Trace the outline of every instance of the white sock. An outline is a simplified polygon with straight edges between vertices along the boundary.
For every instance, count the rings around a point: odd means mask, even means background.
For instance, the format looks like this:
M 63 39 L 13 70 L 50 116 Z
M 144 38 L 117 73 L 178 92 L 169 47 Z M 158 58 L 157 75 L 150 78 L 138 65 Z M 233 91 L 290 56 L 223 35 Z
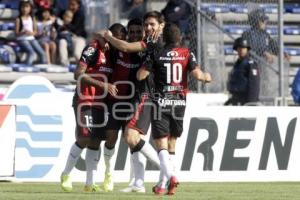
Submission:
M 91 185 L 95 184 L 95 182 L 93 178 L 96 175 L 97 167 L 99 161 L 99 157 L 100 151 L 98 150 L 94 150 L 87 148 L 86 153 L 85 161 L 86 167 L 86 184 L 87 186 L 91 186 Z
M 134 170 L 133 157 L 131 153 L 130 155 L 130 173 L 129 186 L 133 186 L 135 179 L 134 181 L 135 177 Z
M 160 169 L 161 171 L 168 180 L 171 178 L 172 174 L 170 166 L 170 159 L 169 152 L 167 150 L 163 149 L 159 151 L 158 155 L 160 162 Z
M 159 183 L 157 185 L 162 188 L 166 188 L 166 187 L 168 180 L 167 178 L 161 170 L 160 172 L 159 179 Z
M 115 148 L 111 149 L 108 149 L 104 144 L 104 159 L 106 168 L 105 173 L 112 173 L 113 169 L 113 167 L 111 163 L 111 159 L 114 154 L 115 150 Z
M 176 161 L 176 158 L 175 153 L 171 154 L 169 152 L 170 157 L 170 161 L 172 174 L 176 174 L 176 163 L 175 165 Z
M 76 145 L 76 143 L 75 143 L 71 146 L 70 150 L 67 160 L 65 168 L 63 171 L 63 174 L 67 174 L 66 175 L 70 174 L 70 173 L 76 164 L 77 161 L 83 150 L 83 149 Z
M 144 187 L 144 180 L 145 168 L 146 158 L 139 152 L 136 152 L 132 153 L 132 155 L 134 168 L 135 180 L 133 185 L 137 187 Z
M 140 152 L 144 154 L 143 155 L 158 167 L 160 167 L 160 161 L 158 157 L 157 152 L 150 144 L 145 142 L 145 143 L 141 149 Z

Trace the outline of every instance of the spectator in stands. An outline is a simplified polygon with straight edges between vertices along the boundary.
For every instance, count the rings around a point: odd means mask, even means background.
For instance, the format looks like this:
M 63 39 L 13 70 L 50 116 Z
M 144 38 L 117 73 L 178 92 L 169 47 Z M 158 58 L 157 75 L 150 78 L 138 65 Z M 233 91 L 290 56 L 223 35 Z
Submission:
M 81 55 L 81 53 L 84 47 L 85 47 L 87 34 L 85 30 L 85 16 L 83 11 L 81 8 L 81 4 L 80 0 L 69 0 L 68 6 L 68 10 L 72 11 L 73 13 L 73 19 L 70 25 L 70 31 L 72 32 L 73 36 L 72 35 L 72 40 L 74 47 L 74 51 L 73 53 L 76 60 L 77 61 L 78 61 Z M 61 64 L 62 64 L 68 67 L 69 63 L 68 56 L 69 58 L 68 49 L 68 44 L 66 40 L 59 40 L 59 50 L 60 60 Z
M 123 18 L 127 18 L 129 20 L 133 19 L 138 18 L 142 19 L 144 15 L 146 12 L 146 6 L 144 0 L 132 0 L 131 5 L 129 8 L 129 10 L 125 11 L 122 15 Z
M 37 23 L 37 36 L 38 40 L 44 49 L 45 53 L 46 53 L 47 61 L 48 64 L 55 63 L 56 61 L 56 50 L 55 35 L 56 33 L 54 27 L 55 18 L 52 14 L 52 10 L 48 8 L 49 9 L 46 8 L 41 11 L 41 17 L 39 21 Z
M 19 6 L 19 15 L 16 20 L 15 22 L 16 26 L 15 27 L 15 31 L 17 38 L 17 40 L 22 49 L 26 52 L 27 55 L 25 63 L 28 65 L 32 65 L 34 58 L 34 54 L 37 53 L 39 57 L 41 63 L 47 63 L 47 61 L 45 53 L 43 49 L 38 42 L 35 37 L 37 29 L 37 25 L 36 20 L 33 16 L 33 6 L 29 0 L 21 0 Z
M 63 50 L 59 49 L 61 64 L 66 65 L 66 67 L 69 63 L 68 56 L 68 54 L 73 54 L 73 35 L 71 31 L 71 23 L 73 19 L 74 15 L 72 11 L 70 10 L 65 10 L 64 14 L 63 15 L 63 19 L 62 21 L 58 19 L 55 24 L 55 27 L 57 31 L 57 42 L 61 48 L 61 43 L 63 47 L 63 48 L 67 48 L 66 50 L 64 49 Z M 67 53 L 67 55 L 63 55 L 66 53 Z
M 269 63 L 273 63 L 274 59 L 274 55 L 278 55 L 279 51 L 279 47 L 277 43 L 270 35 L 266 30 L 267 22 L 269 18 L 268 17 L 262 9 L 258 9 L 249 13 L 248 20 L 251 27 L 249 30 L 245 31 L 242 35 L 242 37 L 248 41 L 250 46 L 252 50 L 257 56 L 264 57 L 267 61 Z
M 174 23 L 180 28 L 181 32 L 186 34 L 188 30 L 188 21 L 191 13 L 191 9 L 189 5 L 185 1 L 179 0 L 169 0 L 165 8 L 161 11 L 164 16 L 166 20 L 166 22 L 170 22 Z

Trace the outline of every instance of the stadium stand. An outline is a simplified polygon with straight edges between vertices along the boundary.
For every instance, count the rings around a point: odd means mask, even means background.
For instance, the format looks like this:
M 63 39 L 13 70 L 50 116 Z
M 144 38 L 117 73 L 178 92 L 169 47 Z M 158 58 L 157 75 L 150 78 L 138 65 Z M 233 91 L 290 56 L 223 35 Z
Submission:
M 290 71 L 291 76 L 293 76 L 295 71 L 300 67 L 300 5 L 298 0 L 286 0 L 284 7 L 284 50 L 290 57 L 291 70 Z M 249 19 L 247 15 L 249 11 L 246 5 L 234 3 L 218 3 L 223 1 L 216 0 L 211 3 L 203 3 L 201 7 L 201 11 L 212 13 L 215 15 L 216 19 L 222 21 L 224 33 L 226 32 L 231 34 L 235 39 L 239 36 L 249 27 L 243 23 Z M 48 67 L 41 65 L 37 65 L 29 67 L 22 64 L 9 64 L 11 65 L 0 64 L 0 71 L 1 75 L 5 74 L 3 81 L 6 82 L 13 81 L 21 75 L 32 73 L 36 73 L 47 77 L 51 80 L 74 83 L 72 73 L 74 70 L 76 65 L 72 64 L 67 68 L 61 68 L 55 65 Z M 14 41 L 14 21 L 18 14 L 18 1 L 1 1 L 0 6 L 0 37 L 8 40 L 10 45 L 19 57 L 22 51 L 18 45 Z M 277 28 L 273 25 L 277 20 L 277 5 L 264 3 L 259 6 L 268 14 L 270 21 L 270 25 L 268 25 L 268 32 L 274 37 L 277 33 Z M 234 52 L 232 50 L 232 38 L 229 38 L 227 34 L 223 34 L 224 38 L 224 54 L 226 62 L 226 66 L 231 67 L 235 56 Z M 147 10 L 160 10 L 165 7 L 167 0 L 149 0 L 147 3 Z M 58 80 L 58 78 L 62 78 L 62 80 Z

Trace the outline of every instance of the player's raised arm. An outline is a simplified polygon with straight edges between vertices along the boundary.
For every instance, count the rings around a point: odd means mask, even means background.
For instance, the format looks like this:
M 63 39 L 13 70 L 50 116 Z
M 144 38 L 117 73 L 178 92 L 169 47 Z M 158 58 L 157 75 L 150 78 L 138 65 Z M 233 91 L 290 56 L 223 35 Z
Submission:
M 121 40 L 113 36 L 109 30 L 105 30 L 107 31 L 100 31 L 96 33 L 96 36 L 101 36 L 105 38 L 110 44 L 119 50 L 125 52 L 136 52 L 145 51 L 147 46 L 143 41 L 133 42 L 128 42 L 124 40 Z

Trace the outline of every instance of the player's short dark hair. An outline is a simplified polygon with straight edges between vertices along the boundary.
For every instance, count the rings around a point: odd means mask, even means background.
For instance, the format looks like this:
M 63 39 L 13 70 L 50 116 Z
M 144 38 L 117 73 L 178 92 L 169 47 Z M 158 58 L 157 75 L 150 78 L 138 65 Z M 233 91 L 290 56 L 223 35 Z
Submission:
M 149 11 L 151 12 L 147 12 L 144 16 L 143 19 L 144 23 L 146 19 L 150 17 L 152 17 L 156 19 L 160 24 L 165 22 L 165 19 L 162 13 L 157 11 Z
M 143 23 L 142 19 L 138 18 L 133 18 L 135 19 L 132 19 L 128 22 L 127 27 L 128 30 L 130 26 L 134 25 L 138 26 L 142 26 L 143 24 Z
M 125 27 L 121 24 L 119 23 L 115 23 L 109 27 L 109 29 L 112 33 L 114 37 L 119 36 L 123 34 L 126 36 L 127 32 Z
M 179 28 L 176 24 L 172 23 L 167 23 L 164 28 L 163 33 L 163 37 L 165 42 L 168 44 L 179 42 L 180 42 L 181 38 L 181 32 Z

